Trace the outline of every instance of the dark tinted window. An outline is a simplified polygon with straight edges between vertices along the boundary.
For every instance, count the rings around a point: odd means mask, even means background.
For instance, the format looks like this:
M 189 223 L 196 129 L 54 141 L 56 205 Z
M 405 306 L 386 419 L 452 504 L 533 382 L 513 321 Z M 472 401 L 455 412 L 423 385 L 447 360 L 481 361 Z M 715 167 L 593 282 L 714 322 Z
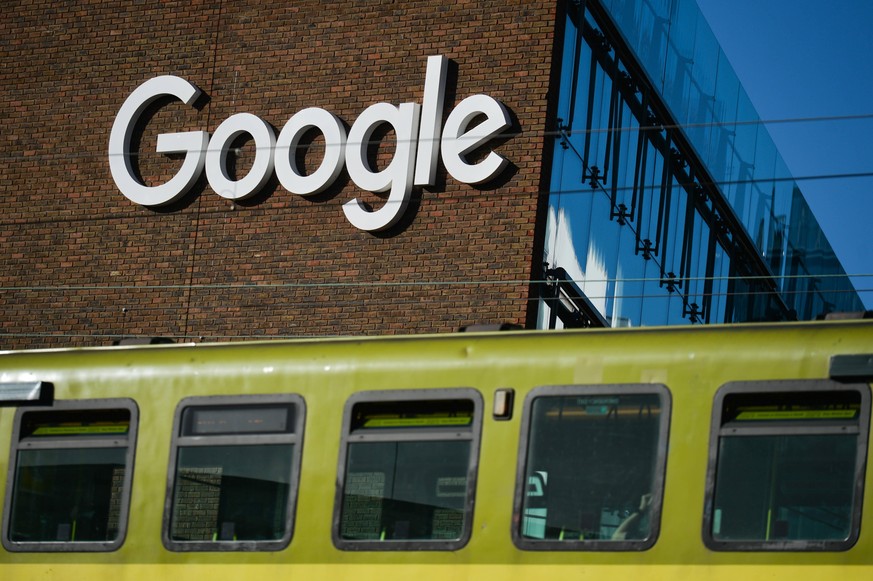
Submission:
M 299 470 L 301 430 L 303 419 L 302 399 L 292 396 L 241 396 L 220 398 L 193 398 L 183 401 L 177 414 L 177 433 L 171 454 L 170 491 L 169 505 L 165 514 L 168 524 L 164 543 L 173 550 L 276 550 L 290 543 L 294 501 Z
M 116 549 L 123 542 L 128 514 L 137 413 L 135 405 L 128 400 L 95 400 L 76 402 L 57 402 L 52 410 L 20 410 L 16 418 L 16 440 L 13 445 L 4 524 L 4 545 L 11 551 L 95 551 Z
M 724 387 L 717 398 L 710 475 L 713 491 L 709 499 L 704 533 L 709 545 L 719 549 L 800 550 L 849 548 L 857 536 L 869 409 L 868 387 L 847 387 L 827 382 L 781 382 L 760 385 L 736 384 Z
M 522 433 L 524 450 L 516 497 L 517 529 L 513 531 L 516 542 L 521 548 L 560 550 L 637 550 L 653 545 L 658 529 L 669 416 L 669 395 L 664 386 L 644 386 L 584 387 L 574 386 L 541 388 L 534 391 L 526 402 Z
M 338 524 L 335 531 L 335 542 L 342 548 L 395 549 L 436 548 L 447 549 L 461 547 L 468 539 L 471 519 L 481 406 L 478 399 L 469 399 L 472 390 L 441 390 L 432 392 L 413 392 L 422 399 L 386 399 L 391 398 L 414 397 L 410 392 L 382 394 L 363 394 L 347 406 L 345 434 L 341 470 L 341 490 L 338 497 Z M 365 401 L 371 396 L 377 401 Z

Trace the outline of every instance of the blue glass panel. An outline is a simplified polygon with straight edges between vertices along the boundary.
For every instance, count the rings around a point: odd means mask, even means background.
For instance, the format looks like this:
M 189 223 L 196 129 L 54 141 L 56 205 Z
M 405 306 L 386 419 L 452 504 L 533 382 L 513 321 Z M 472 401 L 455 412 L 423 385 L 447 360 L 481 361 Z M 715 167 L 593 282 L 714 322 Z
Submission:
M 775 191 L 774 177 L 776 157 L 776 150 L 767 130 L 766 125 L 762 123 L 758 127 L 753 178 L 750 190 L 751 194 L 748 216 L 744 217 L 744 222 L 752 238 L 762 257 L 765 257 L 768 244 L 774 225 L 771 209 L 774 201 Z
M 647 140 L 646 147 L 646 166 L 640 169 L 643 176 L 644 184 L 638 193 L 638 210 L 637 227 L 642 240 L 650 240 L 653 245 L 657 243 L 659 226 L 658 219 L 658 212 L 660 205 L 660 185 L 664 162 L 663 158 Z
M 719 56 L 719 46 L 708 24 L 696 9 L 696 32 L 692 62 L 692 78 L 691 91 L 687 105 L 686 114 L 682 120 L 687 126 L 687 134 L 698 154 L 706 162 L 708 156 L 715 95 Z
M 679 277 L 682 270 L 682 252 L 683 234 L 685 230 L 686 210 L 688 201 L 686 192 L 674 181 L 670 193 L 670 205 L 665 210 L 666 229 L 668 234 L 666 241 L 662 240 L 664 247 L 663 263 L 665 274 L 669 277 L 672 272 L 674 277 Z
M 604 0 L 602 3 L 613 18 L 619 28 L 623 33 L 629 44 L 635 48 L 639 47 L 639 38 L 643 28 L 641 20 L 641 12 L 644 3 L 634 0 Z
M 642 285 L 642 291 L 643 299 L 642 304 L 641 323 L 648 326 L 669 324 L 670 295 L 660 284 L 660 272 L 659 265 L 653 260 L 645 261 L 643 273 L 644 281 Z
M 725 193 L 737 216 L 745 224 L 751 204 L 751 183 L 753 175 L 758 126 L 756 113 L 744 89 L 740 86 L 737 108 L 737 123 L 735 127 L 734 156 Z
M 595 306 L 603 306 L 601 311 L 609 319 L 613 313 L 615 293 L 615 282 L 619 268 L 619 248 L 620 230 L 616 222 L 609 220 L 611 206 L 608 197 L 603 193 L 599 192 L 593 196 L 592 213 L 592 219 L 589 232 L 591 239 L 586 267 L 586 282 L 580 286 Z
M 617 327 L 639 326 L 642 312 L 643 277 L 645 272 L 645 261 L 636 255 L 636 238 L 630 226 L 617 227 L 620 233 L 619 246 L 619 262 L 616 266 L 616 277 L 615 298 L 611 320 L 611 326 Z
M 740 85 L 724 53 L 719 49 L 718 55 L 715 93 L 713 107 L 713 125 L 710 141 L 710 146 L 707 159 L 709 172 L 717 184 L 724 184 L 728 180 L 733 167 L 738 100 Z M 725 193 L 727 186 L 721 185 L 720 190 Z
M 774 193 L 770 208 L 772 220 L 772 226 L 765 250 L 765 258 L 772 273 L 777 277 L 776 281 L 782 291 L 786 289 L 785 270 L 788 239 L 787 234 L 791 212 L 792 191 L 796 186 L 786 165 L 781 156 L 777 153 L 774 168 Z
M 712 323 L 722 323 L 727 322 L 726 318 L 728 299 L 728 283 L 727 279 L 730 271 L 730 262 L 720 245 L 718 246 L 714 257 L 714 277 L 712 287 L 713 291 L 711 307 L 711 311 L 709 315 L 709 321 Z
M 688 109 L 692 82 L 691 71 L 693 62 L 697 20 L 695 12 L 697 8 L 692 0 L 676 0 L 673 4 L 671 12 L 671 22 L 666 64 L 663 93 L 668 105 L 673 112 L 675 118 L 680 120 L 685 117 L 682 113 Z
M 694 218 L 690 226 L 692 230 L 689 238 L 691 242 L 690 250 L 690 268 L 686 273 L 688 277 L 687 297 L 689 304 L 696 305 L 695 310 L 703 309 L 703 302 L 705 285 L 706 261 L 706 252 L 709 235 L 709 231 L 699 214 L 695 213 Z
M 604 161 L 606 157 L 606 149 L 609 133 L 609 126 L 608 119 L 610 104 L 610 97 L 612 89 L 612 81 L 602 72 L 596 76 L 594 107 L 594 114 L 591 121 L 590 136 L 590 147 L 587 161 L 590 167 L 598 167 L 601 173 L 605 170 Z
M 660 90 L 664 91 L 665 69 L 667 68 L 669 45 L 676 42 L 670 36 L 676 22 L 672 22 L 677 6 L 677 0 L 604 0 L 600 3 L 606 7 L 622 35 L 634 51 L 653 85 Z M 698 8 L 689 2 L 683 10 L 691 17 Z
M 571 95 L 572 93 L 573 64 L 577 57 L 575 48 L 579 31 L 573 24 L 569 16 L 565 17 L 565 35 L 562 56 L 561 76 L 557 117 L 565 122 L 569 122 L 570 106 Z
M 614 176 L 608 176 L 607 189 L 612 192 L 614 187 L 614 193 L 617 205 L 624 205 L 628 213 L 633 211 L 635 167 L 640 133 L 638 124 L 627 105 L 622 104 L 622 129 L 616 132 L 613 137 L 619 145 L 618 156 L 613 155 L 618 166 Z
M 789 285 L 792 290 L 803 292 L 794 296 L 793 304 L 800 318 L 807 319 L 815 316 L 822 312 L 864 310 L 861 301 L 817 223 L 799 189 L 795 189 L 792 204 L 791 226 L 789 240 L 789 252 L 791 263 L 789 269 L 790 278 Z

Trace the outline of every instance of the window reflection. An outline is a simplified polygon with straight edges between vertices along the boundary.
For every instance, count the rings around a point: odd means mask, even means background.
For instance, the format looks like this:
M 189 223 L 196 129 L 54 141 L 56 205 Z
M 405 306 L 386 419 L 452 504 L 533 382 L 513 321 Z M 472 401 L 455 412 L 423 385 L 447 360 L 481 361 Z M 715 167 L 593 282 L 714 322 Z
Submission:
M 519 535 L 523 548 L 535 548 L 543 542 L 551 548 L 573 548 L 560 545 L 572 542 L 576 549 L 608 549 L 614 541 L 630 542 L 632 547 L 645 548 L 652 544 L 656 535 L 665 456 L 668 413 L 664 399 L 665 393 L 622 393 L 618 391 L 567 388 L 573 395 L 538 395 L 531 403 L 522 497 Z M 549 394 L 560 390 L 546 388 Z M 612 548 L 631 548 L 622 544 Z
M 720 442 L 718 475 L 712 533 L 716 540 L 760 540 L 764 541 L 785 539 L 846 540 L 851 530 L 857 440 L 856 436 L 828 435 L 824 436 L 770 436 L 725 438 Z
M 16 415 L 12 454 L 13 462 L 7 490 L 7 518 L 4 522 L 3 545 L 9 551 L 108 551 L 117 549 L 124 540 L 128 515 L 138 414 L 135 404 L 131 400 L 107 399 L 55 403 L 52 408 L 43 410 L 21 409 Z
M 293 445 L 268 445 L 264 446 L 229 446 L 183 447 L 178 450 L 171 532 L 171 538 L 176 541 L 239 541 L 280 540 L 285 533 L 293 451 Z
M 771 382 L 764 384 L 732 384 L 722 388 L 716 398 L 716 413 L 721 417 L 714 427 L 707 487 L 707 509 L 705 513 L 705 540 L 712 549 L 724 550 L 845 550 L 857 540 L 860 517 L 861 487 L 869 421 L 869 389 L 867 385 L 848 386 L 825 381 Z
M 292 536 L 305 412 L 305 402 L 296 394 L 190 397 L 179 403 L 176 413 L 168 479 L 169 492 L 164 509 L 163 543 L 169 550 L 184 551 L 279 550 L 287 546 Z
M 356 443 L 349 446 L 348 466 L 343 497 L 341 532 L 342 538 L 354 540 L 460 539 L 463 531 L 470 449 L 469 441 L 450 442 Z
M 111 541 L 118 538 L 126 452 L 124 448 L 101 449 L 39 450 L 19 451 L 9 536 L 13 542 L 53 542 Z
M 470 538 L 482 403 L 478 393 L 470 389 L 446 389 L 442 390 L 391 392 L 362 392 L 350 398 L 346 405 L 335 510 L 334 543 L 339 548 L 349 550 L 454 550 L 463 547 Z

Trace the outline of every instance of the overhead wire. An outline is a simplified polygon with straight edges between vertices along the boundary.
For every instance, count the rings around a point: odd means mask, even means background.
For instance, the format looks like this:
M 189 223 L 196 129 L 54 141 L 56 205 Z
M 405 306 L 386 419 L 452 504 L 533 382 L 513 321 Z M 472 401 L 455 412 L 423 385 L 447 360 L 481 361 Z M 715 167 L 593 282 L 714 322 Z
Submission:
M 0 292 L 76 292 L 185 290 L 192 292 L 199 290 L 255 290 L 301 288 L 349 288 L 469 286 L 508 285 L 525 285 L 544 284 L 543 280 L 498 280 L 342 281 L 259 283 L 222 283 L 91 285 L 24 285 L 0 286 Z M 842 116 L 827 116 L 781 119 L 722 122 L 676 125 L 656 125 L 607 129 L 588 129 L 565 132 L 542 131 L 536 132 L 508 132 L 497 137 L 505 139 L 522 136 L 531 137 L 559 137 L 563 135 L 612 131 L 640 131 L 674 129 L 687 129 L 705 126 L 727 126 L 788 123 L 853 121 L 873 119 L 873 113 Z M 714 185 L 723 186 L 744 184 L 873 178 L 873 171 L 745 179 L 717 181 Z M 487 192 L 475 190 L 462 194 L 434 194 L 447 201 L 454 199 L 461 200 L 479 196 L 493 198 L 497 196 L 506 197 L 520 195 L 581 195 L 591 193 L 591 188 L 583 185 L 574 189 L 528 191 L 518 192 L 506 187 Z M 864 278 L 873 276 L 873 272 L 848 274 L 804 275 L 776 275 L 772 277 L 707 277 L 714 282 L 735 279 L 753 282 L 756 278 L 781 280 L 794 279 Z M 99 154 L 64 154 L 30 154 L 19 156 L 6 156 L 7 160 L 81 159 Z M 611 279 L 575 281 L 584 284 L 603 284 L 610 285 L 662 282 L 661 277 Z M 126 212 L 115 212 L 99 217 L 91 215 L 78 219 L 63 217 L 59 221 L 95 221 L 125 217 L 141 219 L 143 215 Z M 628 295 L 614 294 L 607 297 L 588 297 L 594 300 L 622 299 L 669 298 L 671 295 Z M 59 222 L 51 217 L 32 221 L 16 219 L 15 225 Z M 201 209 L 200 215 L 224 213 L 224 209 Z M 389 140 L 372 140 L 367 146 L 390 144 Z M 507 296 L 506 300 L 540 300 L 539 297 L 513 298 Z M 706 277 L 686 277 L 682 280 L 706 280 Z M 873 292 L 873 288 L 855 289 L 859 293 Z M 785 291 L 781 294 L 804 293 L 808 290 Z M 406 301 L 420 302 L 421 297 L 412 297 Z M 634 186 L 619 186 L 618 190 L 629 190 Z M 726 296 L 730 293 L 715 293 L 711 296 Z M 300 148 L 308 148 L 312 144 L 300 144 Z M 427 190 L 423 190 L 421 196 L 431 194 Z M 83 313 L 82 307 L 70 307 Z M 391 304 L 399 304 L 395 296 Z M 489 296 L 488 301 L 501 300 Z M 109 307 L 99 310 L 113 310 Z
M 178 339 L 195 337 L 214 339 L 273 339 L 303 337 L 343 336 L 340 334 L 327 334 L 314 332 L 274 333 L 265 330 L 261 333 L 229 333 L 196 331 L 196 327 L 189 333 L 168 334 L 161 329 L 167 324 L 137 323 L 143 330 L 125 333 L 48 331 L 0 331 L 0 338 L 63 338 L 118 339 L 134 335 L 156 335 Z M 292 287 L 315 288 L 326 285 L 334 290 L 357 290 L 361 283 L 335 281 L 330 283 L 210 284 L 196 285 L 197 290 L 214 291 L 219 290 L 233 291 L 238 300 L 231 306 L 226 300 L 219 303 L 200 302 L 196 307 L 199 312 L 223 314 L 237 310 L 275 309 L 277 304 L 269 292 Z M 91 314 L 117 312 L 116 325 L 123 326 L 128 317 L 141 317 L 150 311 L 167 313 L 167 306 L 154 303 L 154 291 L 183 289 L 186 285 L 153 285 L 137 289 L 146 292 L 146 298 L 128 296 L 126 302 L 100 306 L 75 304 L 69 301 L 52 307 L 53 312 L 69 312 L 87 316 Z M 445 281 L 386 281 L 365 283 L 370 288 L 420 287 L 424 285 L 478 287 L 486 286 L 539 284 L 549 282 L 544 280 Z M 283 308 L 295 307 L 311 314 L 325 309 L 336 314 L 346 308 L 362 309 L 361 298 L 343 299 L 341 293 L 332 297 L 330 301 L 312 301 L 303 297 L 285 298 L 281 304 Z M 417 293 L 413 296 L 381 294 L 376 302 L 368 301 L 365 308 L 378 309 L 408 305 L 424 310 L 445 304 L 446 295 L 428 296 Z M 587 294 L 590 301 L 646 300 L 667 301 L 680 300 L 679 295 L 660 293 L 656 294 L 637 291 L 605 294 Z M 59 290 L 53 286 L 38 287 L 1 287 L 0 291 L 27 292 L 30 300 L 17 308 L 19 313 L 31 311 L 45 318 L 46 312 L 38 297 L 33 297 L 32 293 Z M 486 294 L 480 297 L 482 303 L 490 305 L 511 303 L 528 304 L 542 300 L 541 296 L 511 296 L 504 293 L 496 296 Z M 632 279 L 593 279 L 589 281 L 595 288 L 603 288 L 604 283 L 614 285 L 621 283 L 631 287 L 636 283 L 660 283 L 660 278 L 641 277 Z M 132 292 L 132 287 L 122 286 L 107 287 L 66 285 L 64 290 L 79 291 L 91 298 L 97 290 Z M 757 295 L 757 291 L 725 291 L 711 292 L 713 298 L 739 297 Z M 470 303 L 477 300 L 476 295 L 462 294 L 453 291 L 452 298 Z M 806 294 L 807 289 L 787 290 L 781 292 L 784 296 Z M 846 294 L 853 291 L 845 290 L 828 291 L 834 294 Z M 871 287 L 855 290 L 860 293 L 873 292 Z M 256 296 L 258 291 L 269 294 L 260 300 Z M 839 275 L 824 275 L 820 278 L 834 278 Z M 250 293 L 241 298 L 238 291 Z M 730 277 L 715 277 L 722 281 Z M 120 303 L 128 306 L 119 309 Z M 232 318 L 229 327 L 233 327 Z
M 41 292 L 59 290 L 95 291 L 104 290 L 182 290 L 190 288 L 199 289 L 228 289 L 233 290 L 283 288 L 353 288 L 360 287 L 383 288 L 410 286 L 414 287 L 427 286 L 487 286 L 544 284 L 551 281 L 547 279 L 492 279 L 483 280 L 459 279 L 397 280 L 396 276 L 391 281 L 331 281 L 309 282 L 298 281 L 290 282 L 247 282 L 225 283 L 160 284 L 114 285 L 110 284 L 8 285 L 0 285 L 0 292 L 26 291 Z M 849 274 L 825 273 L 812 275 L 801 274 L 730 276 L 684 276 L 681 280 L 697 282 L 741 280 L 750 281 L 815 279 L 872 278 L 873 273 L 857 273 Z M 642 283 L 663 281 L 660 276 L 651 277 L 637 277 L 607 278 L 594 277 L 573 281 L 579 283 L 594 284 Z
M 873 120 L 873 112 L 841 115 L 824 115 L 780 118 L 758 119 L 666 124 L 657 123 L 619 127 L 584 128 L 568 130 L 552 130 L 548 129 L 534 130 L 505 131 L 495 135 L 493 139 L 511 139 L 519 137 L 559 137 L 564 134 L 571 135 L 614 133 L 631 133 L 643 131 L 684 130 L 702 128 L 811 123 Z M 36 153 L 31 149 L 26 149 L 32 153 L 10 154 L 0 156 L 0 159 L 11 161 L 18 160 L 30 160 L 74 159 L 108 157 L 108 150 L 97 153 L 84 152 L 68 153 Z M 375 146 L 386 142 L 385 136 L 360 142 L 360 145 Z M 310 147 L 310 143 L 302 142 L 294 146 L 293 149 L 304 150 Z M 457 140 L 480 138 L 461 135 Z M 143 153 L 130 152 L 124 155 L 136 157 Z M 409 142 L 421 142 L 417 136 L 409 140 Z M 232 149 L 238 152 L 249 147 Z M 208 147 L 204 152 L 217 151 Z M 155 155 L 155 151 L 148 151 L 147 155 Z M 395 137 L 388 142 L 399 142 Z M 347 147 L 349 142 L 340 146 Z

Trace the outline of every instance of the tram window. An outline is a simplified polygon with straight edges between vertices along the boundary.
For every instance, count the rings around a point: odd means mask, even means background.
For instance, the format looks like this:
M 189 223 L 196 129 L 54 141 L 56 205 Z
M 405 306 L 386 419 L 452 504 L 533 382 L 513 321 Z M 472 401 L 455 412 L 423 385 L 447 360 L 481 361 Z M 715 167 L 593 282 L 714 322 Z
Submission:
M 334 543 L 338 548 L 350 550 L 455 550 L 465 545 L 470 537 L 483 400 L 477 391 L 469 389 L 444 389 L 427 391 L 367 392 L 355 395 L 346 403 L 333 533 Z
M 718 550 L 847 550 L 856 542 L 859 530 L 870 408 L 870 392 L 866 384 L 851 385 L 816 379 L 812 381 L 733 383 L 722 387 L 716 395 L 713 417 L 703 536 L 708 547 Z
M 163 542 L 168 549 L 178 551 L 209 551 L 280 550 L 291 542 L 305 413 L 303 399 L 296 395 L 258 396 L 194 397 L 181 401 L 176 412 L 167 487 L 168 495 L 164 513 Z
M 643 550 L 652 546 L 658 537 L 671 403 L 670 393 L 664 385 L 635 384 L 603 386 L 548 386 L 535 389 L 526 398 L 522 420 L 521 448 L 515 495 L 513 540 L 518 547 L 527 550 L 589 550 L 594 551 Z
M 120 548 L 126 534 L 138 416 L 137 406 L 132 400 L 122 399 L 57 401 L 51 409 L 19 408 L 15 417 L 3 522 L 2 544 L 8 551 L 111 551 Z

